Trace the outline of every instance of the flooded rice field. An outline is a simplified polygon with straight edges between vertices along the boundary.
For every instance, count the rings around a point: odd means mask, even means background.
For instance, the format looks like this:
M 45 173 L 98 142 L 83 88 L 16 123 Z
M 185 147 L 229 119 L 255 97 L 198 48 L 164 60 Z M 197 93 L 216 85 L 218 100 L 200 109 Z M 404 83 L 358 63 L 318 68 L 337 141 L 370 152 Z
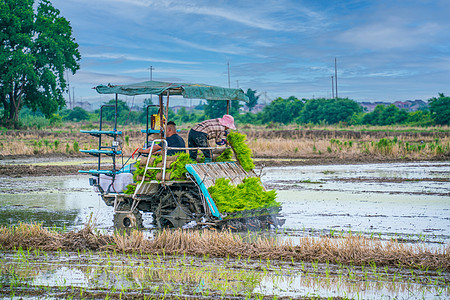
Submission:
M 43 298 L 119 298 L 168 297 L 209 299 L 214 298 L 272 298 L 333 297 L 368 299 L 447 299 L 450 295 L 450 271 L 370 265 L 358 266 L 327 263 L 228 258 L 220 258 L 207 255 L 200 257 L 185 255 L 178 256 L 83 252 L 73 253 L 18 249 L 11 252 L 0 252 L 1 267 L 0 292 L 4 297 Z M 448 246 L 450 234 L 450 162 L 415 162 L 409 163 L 272 167 L 260 169 L 266 189 L 277 189 L 278 199 L 282 204 L 282 214 L 286 222 L 282 228 L 265 233 L 273 237 L 298 243 L 301 237 L 310 236 L 319 238 L 324 235 L 335 237 L 356 234 L 388 241 L 393 238 L 409 244 L 421 243 L 425 247 L 440 249 Z M 64 230 L 80 230 L 92 215 L 96 228 L 105 232 L 113 232 L 112 208 L 105 205 L 88 183 L 88 175 L 57 176 L 0 178 L 0 225 L 14 225 L 20 222 L 38 222 L 49 228 Z M 151 214 L 144 214 L 145 233 L 152 235 Z
M 292 235 L 322 233 L 359 232 L 370 236 L 393 237 L 400 239 L 444 243 L 450 241 L 450 163 L 434 163 L 424 162 L 418 163 L 307 166 L 265 169 L 263 179 L 267 188 L 276 189 L 280 200 L 283 204 L 283 212 L 286 218 L 285 229 L 291 231 Z

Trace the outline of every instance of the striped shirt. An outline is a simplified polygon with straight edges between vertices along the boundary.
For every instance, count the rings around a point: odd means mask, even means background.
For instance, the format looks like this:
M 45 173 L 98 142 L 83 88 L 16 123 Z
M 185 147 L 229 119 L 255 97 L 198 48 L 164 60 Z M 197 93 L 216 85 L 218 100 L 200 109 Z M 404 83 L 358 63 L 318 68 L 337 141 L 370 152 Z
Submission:
M 220 124 L 218 117 L 217 119 L 214 119 L 206 120 L 192 127 L 193 130 L 200 132 L 206 133 L 209 140 L 210 139 L 215 139 L 217 143 L 218 141 L 219 143 L 222 139 L 226 139 L 225 133 L 226 127 Z

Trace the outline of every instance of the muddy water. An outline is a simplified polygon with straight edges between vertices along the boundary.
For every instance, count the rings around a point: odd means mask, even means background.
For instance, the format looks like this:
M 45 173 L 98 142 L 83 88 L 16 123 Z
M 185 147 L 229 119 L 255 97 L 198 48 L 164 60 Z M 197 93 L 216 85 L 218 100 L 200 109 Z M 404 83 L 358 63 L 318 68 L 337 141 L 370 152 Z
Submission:
M 433 272 L 391 268 L 339 266 L 325 264 L 305 263 L 294 263 L 279 261 L 263 261 L 234 258 L 218 258 L 182 256 L 146 255 L 130 254 L 126 255 L 105 253 L 49 253 L 33 251 L 0 255 L 2 262 L 0 266 L 0 292 L 7 293 L 9 287 L 14 286 L 17 295 L 46 290 L 48 296 L 57 298 L 75 296 L 88 292 L 96 299 L 112 298 L 118 299 L 125 295 L 148 294 L 170 298 L 194 295 L 201 299 L 254 299 L 261 295 L 269 298 L 284 297 L 344 297 L 348 299 L 447 299 L 450 295 L 448 280 L 444 275 Z
M 56 176 L 34 177 L 10 178 L 1 178 L 0 189 L 0 225 L 15 224 L 22 222 L 37 222 L 42 224 L 47 227 L 65 228 L 69 230 L 76 228 L 81 228 L 84 224 L 92 215 L 95 219 L 97 224 L 102 228 L 107 228 L 112 226 L 112 216 L 113 212 L 112 208 L 106 206 L 98 195 L 92 189 L 88 182 L 89 177 L 81 175 L 76 175 L 72 176 Z
M 258 295 L 296 297 L 312 296 L 375 299 L 448 299 L 450 294 L 449 273 L 404 269 L 378 269 L 297 262 L 258 262 L 253 260 L 239 261 L 235 259 L 208 259 L 185 256 L 181 258 L 137 257 L 103 254 L 8 253 L 0 252 L 0 294 L 11 296 L 11 290 L 24 292 L 25 297 L 30 290 L 30 299 L 34 298 L 33 291 L 48 291 L 36 297 L 63 297 L 82 292 L 99 293 L 95 298 L 102 299 L 108 296 L 119 298 L 122 292 L 172 296 L 195 295 L 205 299 L 229 297 L 240 298 L 254 298 Z M 438 248 L 450 241 L 450 163 L 436 163 L 417 163 L 286 167 L 263 169 L 263 181 L 267 188 L 276 189 L 286 223 L 276 234 L 295 240 L 297 236 L 327 234 L 334 235 L 356 232 L 383 238 L 397 237 L 411 242 L 424 241 Z M 112 208 L 105 205 L 88 183 L 88 175 L 71 176 L 0 178 L 0 225 L 22 222 L 41 222 L 45 226 L 79 230 L 92 215 L 99 229 L 112 230 Z M 150 227 L 151 215 L 145 214 L 144 225 Z
M 450 163 L 416 163 L 345 165 L 303 166 L 284 168 L 267 168 L 263 170 L 263 181 L 267 188 L 278 189 L 278 199 L 283 205 L 283 212 L 286 222 L 283 228 L 294 235 L 315 234 L 323 233 L 332 234 L 341 234 L 351 231 L 379 237 L 394 237 L 409 240 L 423 240 L 433 242 L 448 242 L 450 235 Z
M 263 168 L 262 178 L 266 188 L 278 190 L 278 199 L 283 205 L 282 215 L 287 221 L 281 230 L 293 237 L 306 235 L 329 234 L 336 235 L 352 231 L 380 237 L 389 237 L 394 236 L 408 240 L 426 240 L 432 242 L 448 242 L 450 235 L 450 162 L 417 163 L 300 166 L 273 168 Z M 93 215 L 99 228 L 110 229 L 112 226 L 112 208 L 106 206 L 88 183 L 89 176 L 80 174 L 71 176 L 48 176 L 42 177 L 0 178 L 0 225 L 15 224 L 19 222 L 41 222 L 46 226 L 64 227 L 68 229 L 79 228 Z M 144 214 L 144 226 L 151 227 L 151 214 Z

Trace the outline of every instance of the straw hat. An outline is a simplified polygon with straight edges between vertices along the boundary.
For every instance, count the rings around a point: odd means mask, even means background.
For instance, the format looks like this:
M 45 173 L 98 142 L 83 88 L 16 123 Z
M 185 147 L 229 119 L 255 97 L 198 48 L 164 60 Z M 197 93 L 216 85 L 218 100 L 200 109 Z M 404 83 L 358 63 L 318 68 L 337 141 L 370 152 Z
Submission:
M 232 129 L 236 129 L 235 125 L 234 124 L 234 118 L 230 115 L 225 115 L 221 118 L 219 118 L 219 123 L 224 126 Z

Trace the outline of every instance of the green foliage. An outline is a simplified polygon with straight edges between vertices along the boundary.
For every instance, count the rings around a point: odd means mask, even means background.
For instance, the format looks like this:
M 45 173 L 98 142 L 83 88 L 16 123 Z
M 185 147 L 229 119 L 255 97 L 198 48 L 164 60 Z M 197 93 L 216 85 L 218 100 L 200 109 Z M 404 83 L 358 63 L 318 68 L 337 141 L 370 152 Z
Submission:
M 136 184 L 129 184 L 128 186 L 127 184 L 125 191 L 124 189 L 124 193 L 129 195 L 134 194 L 135 191 L 137 186 Z
M 180 152 L 180 153 L 176 154 L 177 158 L 170 166 L 170 168 L 166 169 L 166 173 L 171 173 L 170 180 L 185 180 L 185 174 L 187 171 L 184 165 L 194 163 L 190 158 L 189 154 Z M 136 182 L 138 181 L 137 177 L 140 175 L 143 176 L 145 171 L 145 166 L 143 167 L 140 166 L 140 161 L 137 161 L 135 165 L 136 169 L 133 176 L 134 181 Z M 145 175 L 150 180 L 156 180 L 156 175 L 162 171 L 158 169 L 149 169 Z M 162 162 L 162 156 L 158 155 L 151 156 L 154 160 L 152 164 L 148 167 L 155 167 Z
M 227 137 L 227 141 L 232 147 L 236 154 L 236 158 L 245 171 L 250 171 L 255 167 L 252 158 L 252 151 L 245 142 L 247 136 L 238 132 L 230 132 Z
M 369 113 L 365 114 L 361 121 L 362 124 L 375 125 L 379 125 L 383 126 L 384 125 L 403 124 L 407 122 L 408 118 L 408 112 L 395 106 L 392 104 L 388 106 L 382 105 L 377 105 L 373 111 Z
M 130 124 L 130 122 L 136 119 L 132 117 L 130 109 L 127 103 L 122 100 L 118 99 L 117 104 L 117 118 L 118 124 Z M 114 122 L 115 116 L 115 108 L 113 107 L 104 107 L 103 110 L 103 122 Z M 111 99 L 106 103 L 104 104 L 109 105 L 115 105 L 115 99 Z
M 74 152 L 78 152 L 79 150 L 79 145 L 77 141 L 74 141 L 73 144 L 73 148 Z
M 419 110 L 414 112 L 410 112 L 408 115 L 407 123 L 411 125 L 424 126 L 431 126 L 433 123 L 430 112 L 428 111 Z
M 257 91 L 249 88 L 245 94 L 249 99 L 249 102 L 245 104 L 249 109 L 249 111 L 253 111 L 252 110 L 257 104 L 260 96 L 258 95 L 257 97 L 256 93 Z
M 450 123 L 450 97 L 446 97 L 443 93 L 439 93 L 439 97 L 438 98 L 434 97 L 428 100 L 431 116 L 436 124 L 441 125 L 449 125 Z
M 397 142 L 397 140 L 393 140 L 386 138 L 382 138 L 377 142 L 375 144 L 375 148 L 377 148 L 379 152 L 385 155 L 391 154 L 393 149 L 394 144 L 398 143 Z
M 235 123 L 238 124 L 249 124 L 256 125 L 261 124 L 261 122 L 260 117 L 259 119 L 260 114 L 248 113 L 250 112 L 243 114 L 236 115 L 235 118 Z
M 205 118 L 203 114 L 199 114 L 194 112 L 188 112 L 186 108 L 182 107 L 183 108 L 179 109 L 177 113 L 172 116 L 174 117 L 169 117 L 169 119 L 173 121 L 177 124 L 196 123 L 203 121 Z
M 137 161 L 135 165 L 136 169 L 135 173 L 134 171 L 133 179 L 135 182 L 138 181 L 137 176 L 139 175 L 144 176 L 145 169 L 145 165 L 144 167 L 140 167 L 140 161 L 141 160 Z M 147 170 L 147 173 L 145 173 L 145 177 L 147 177 L 151 180 L 155 180 L 156 179 L 156 175 L 161 171 L 156 169 L 155 169 L 154 169 Z M 150 166 L 148 167 L 155 167 L 158 163 L 162 162 L 162 156 L 159 155 L 155 155 L 151 157 L 154 158 L 153 163 L 148 165 Z M 150 159 L 150 157 L 147 158 Z
M 217 162 L 224 162 L 231 161 L 233 156 L 233 151 L 229 148 L 228 148 L 224 150 L 225 151 L 214 160 Z
M 284 99 L 280 97 L 272 101 L 269 105 L 265 106 L 261 114 L 261 121 L 264 123 L 274 122 L 279 123 L 288 124 L 292 122 L 299 117 L 304 105 L 303 101 L 292 96 L 287 99 Z
M 62 110 L 60 113 L 61 117 L 62 115 L 63 120 L 69 121 L 73 121 L 75 122 L 79 121 L 88 120 L 90 117 L 89 113 L 87 111 L 80 107 L 75 107 L 71 110 Z
M 49 120 L 51 125 L 54 126 L 60 126 L 62 123 L 62 117 L 58 114 L 52 114 L 52 115 Z
M 0 99 L 3 109 L 2 122 L 10 126 L 17 124 L 20 109 L 25 105 L 34 110 L 38 109 L 48 118 L 66 103 L 62 95 L 66 88 L 65 71 L 69 70 L 74 74 L 79 68 L 80 54 L 78 50 L 78 45 L 72 36 L 72 29 L 69 22 L 65 18 L 61 17 L 58 9 L 54 8 L 49 0 L 41 0 L 37 6 L 37 11 L 33 10 L 35 0 L 5 0 L 0 2 L 0 59 Z
M 223 213 L 226 212 L 231 213 L 241 211 L 264 208 L 277 207 L 281 205 L 276 200 L 276 193 L 274 190 L 270 191 L 265 191 L 258 177 L 250 177 L 244 179 L 242 183 L 235 186 L 231 184 L 229 179 L 223 178 L 216 179 L 215 185 L 210 187 L 208 190 L 216 205 L 219 211 Z
M 213 101 L 207 100 L 207 104 L 206 104 L 204 109 L 205 115 L 209 117 L 210 118 L 219 118 L 223 116 L 223 115 L 227 113 L 227 101 Z M 241 101 L 230 101 L 231 105 L 230 106 L 230 114 L 233 115 L 238 115 L 239 111 L 239 109 L 242 105 L 239 102 Z
M 33 112 L 31 109 L 25 106 L 20 112 L 19 115 L 19 125 L 22 126 L 39 129 L 44 128 L 50 126 L 50 122 L 48 118 L 47 120 L 44 115 L 38 110 Z
M 313 99 L 307 100 L 301 113 L 301 117 L 296 120 L 302 123 L 312 123 L 317 124 L 324 122 L 327 124 L 336 124 L 340 122 L 349 122 L 355 114 L 362 112 L 362 107 L 358 103 L 353 100 L 347 98 L 331 99 L 327 99 L 322 98 L 318 99 Z
M 180 179 L 185 179 L 185 174 L 187 173 L 187 169 L 185 168 L 186 164 L 190 164 L 194 163 L 194 161 L 190 159 L 189 153 L 185 153 L 181 152 L 175 155 L 179 156 L 178 157 L 176 161 L 171 166 L 171 167 L 166 171 L 171 173 L 170 179 L 173 180 Z

